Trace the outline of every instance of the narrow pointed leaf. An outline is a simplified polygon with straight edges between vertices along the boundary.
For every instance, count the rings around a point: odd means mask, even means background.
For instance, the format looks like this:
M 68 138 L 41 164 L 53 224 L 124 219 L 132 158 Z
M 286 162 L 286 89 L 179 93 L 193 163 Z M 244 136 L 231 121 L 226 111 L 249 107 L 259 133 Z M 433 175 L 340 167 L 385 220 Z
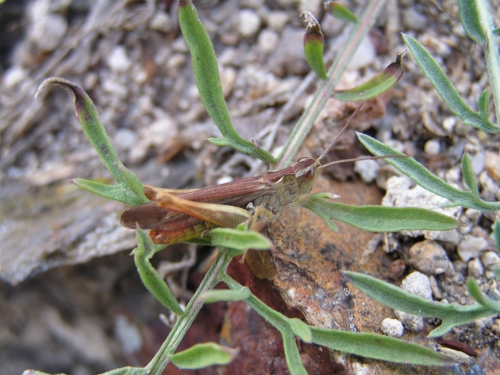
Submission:
M 483 45 L 487 42 L 487 38 L 483 28 L 476 5 L 476 1 L 472 0 L 458 0 L 458 10 L 461 24 L 470 38 L 479 45 Z
M 304 51 L 306 60 L 311 68 L 320 79 L 327 79 L 326 69 L 325 68 L 323 55 L 324 39 L 319 23 L 310 12 L 304 11 L 301 15 L 305 17 L 305 22 L 308 22 L 304 38 Z
M 403 34 L 403 38 L 419 66 L 435 88 L 442 99 L 453 113 L 459 117 L 465 124 L 471 126 L 489 133 L 496 133 L 500 132 L 500 127 L 481 117 L 481 115 L 471 110 L 465 103 L 442 69 L 424 47 L 415 39 L 407 35 Z
M 312 337 L 312 342 L 319 345 L 343 352 L 358 355 L 363 357 L 370 358 L 398 363 L 429 366 L 443 366 L 453 364 L 451 359 L 429 348 L 413 343 L 393 338 L 372 333 L 354 333 L 346 331 L 324 329 L 324 328 L 311 327 Z
M 493 238 L 495 242 L 497 250 L 500 254 L 500 219 L 497 218 L 497 219 L 493 226 L 492 225 L 493 233 Z
M 326 221 L 334 219 L 342 221 L 358 228 L 374 232 L 392 232 L 404 230 L 449 230 L 456 227 L 460 224 L 451 217 L 424 209 L 408 207 L 404 208 L 377 206 L 354 206 L 336 203 L 327 201 L 324 197 L 324 193 L 310 195 L 302 199 L 299 204 L 304 207 L 308 208 Z
M 310 343 L 312 339 L 312 334 L 309 326 L 301 320 L 296 318 L 293 318 L 288 320 L 293 333 L 303 341 L 307 343 Z
M 287 330 L 287 331 L 280 330 L 281 335 L 282 333 L 284 351 L 287 365 L 288 369 L 292 375 L 308 375 L 305 369 L 300 356 L 295 340 L 294 335 L 291 331 Z
M 249 298 L 251 294 L 250 290 L 246 287 L 242 287 L 241 289 L 227 290 L 223 290 L 219 289 L 211 290 L 205 292 L 200 296 L 200 300 L 206 303 L 213 303 L 221 301 L 240 301 Z
M 363 84 L 354 88 L 347 90 L 339 90 L 334 93 L 334 98 L 344 101 L 359 101 L 373 98 L 387 91 L 395 85 L 403 75 L 402 60 L 404 53 L 401 53 L 397 55 L 396 61 L 387 66 L 385 70 Z
M 354 23 L 358 22 L 357 18 L 351 11 L 341 4 L 337 2 L 333 1 L 326 1 L 324 4 L 326 9 L 329 10 L 330 13 L 334 18 Z
M 149 203 L 149 199 L 146 196 L 144 192 L 144 187 L 142 183 L 137 176 L 122 164 L 117 166 L 120 171 L 126 184 L 133 193 L 141 200 L 141 204 Z
M 215 228 L 210 233 L 212 241 L 212 245 L 225 247 L 243 251 L 250 249 L 259 250 L 264 250 L 269 249 L 272 245 L 268 238 L 257 232 L 251 231 L 241 231 L 236 229 L 224 228 Z
M 479 97 L 478 104 L 479 112 L 482 118 L 488 119 L 489 114 L 490 98 L 490 94 L 488 90 L 483 90 Z
M 386 159 L 386 162 L 392 165 L 401 172 L 412 179 L 418 184 L 427 190 L 447 199 L 454 205 L 460 205 L 464 207 L 471 208 L 483 211 L 495 211 L 500 209 L 500 202 L 487 202 L 483 200 L 475 199 L 473 195 L 470 191 L 463 191 L 455 188 L 448 184 L 443 180 L 434 175 L 422 165 L 413 159 L 409 158 L 394 158 L 392 159 Z M 388 146 L 371 137 L 361 133 L 357 133 L 358 140 L 373 154 L 378 156 L 383 155 L 403 155 Z
M 239 350 L 221 346 L 221 345 L 211 342 L 209 343 L 197 344 L 188 349 L 174 354 L 170 359 L 178 368 L 185 369 L 199 369 L 214 365 L 225 365 L 231 362 L 236 355 L 238 354 Z
M 137 196 L 130 191 L 125 189 L 119 185 L 110 185 L 104 184 L 90 180 L 82 179 L 72 179 L 71 182 L 77 186 L 91 193 L 105 198 L 114 200 L 129 204 L 137 201 Z
M 343 272 L 349 277 L 354 285 L 373 299 L 391 308 L 403 311 L 412 314 L 427 317 L 434 317 L 442 319 L 441 325 L 430 333 L 428 337 L 438 337 L 443 335 L 454 327 L 460 325 L 469 323 L 477 319 L 495 314 L 496 310 L 478 305 L 464 306 L 454 303 L 448 304 L 431 301 L 419 296 L 405 291 L 393 285 L 364 274 L 348 271 Z
M 165 282 L 158 274 L 149 261 L 157 249 L 157 247 L 143 229 L 138 228 L 136 233 L 138 242 L 138 247 L 133 251 L 135 263 L 144 286 L 167 308 L 179 316 L 183 315 L 183 311 L 179 305 Z
M 199 19 L 195 8 L 190 0 L 179 0 L 178 5 L 179 23 L 186 43 L 191 53 L 193 69 L 196 83 L 200 94 L 201 99 L 209 115 L 217 126 L 230 146 L 241 152 L 252 155 L 266 162 L 275 162 L 273 156 L 261 149 L 256 147 L 253 143 L 242 138 L 235 130 L 232 123 L 224 100 L 216 58 L 212 44 L 204 27 Z
M 461 161 L 462 173 L 465 182 L 467 186 L 470 190 L 472 194 L 475 199 L 479 199 L 479 194 L 477 182 L 475 175 L 472 168 L 472 163 L 470 158 L 468 154 L 464 153 Z

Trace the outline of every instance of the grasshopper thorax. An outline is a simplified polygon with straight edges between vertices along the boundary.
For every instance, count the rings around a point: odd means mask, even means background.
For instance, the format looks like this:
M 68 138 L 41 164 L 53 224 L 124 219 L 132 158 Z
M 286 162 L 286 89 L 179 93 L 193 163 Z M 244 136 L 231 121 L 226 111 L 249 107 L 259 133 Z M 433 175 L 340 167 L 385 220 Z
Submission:
M 307 194 L 311 191 L 319 172 L 317 160 L 310 158 L 305 157 L 300 159 L 292 166 L 299 188 L 299 195 Z

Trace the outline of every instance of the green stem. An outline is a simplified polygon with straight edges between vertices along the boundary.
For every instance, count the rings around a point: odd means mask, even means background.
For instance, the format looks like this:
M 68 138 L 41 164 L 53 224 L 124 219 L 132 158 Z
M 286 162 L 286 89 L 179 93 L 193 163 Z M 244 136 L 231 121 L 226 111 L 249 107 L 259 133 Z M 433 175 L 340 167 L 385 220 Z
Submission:
M 217 256 L 197 290 L 186 307 L 184 316 L 179 317 L 171 332 L 155 356 L 145 368 L 147 375 L 161 375 L 165 367 L 170 361 L 170 357 L 175 351 L 196 317 L 204 303 L 199 300 L 199 296 L 206 291 L 214 289 L 217 284 L 221 281 L 220 277 L 224 272 L 233 256 L 228 252 L 221 248 Z

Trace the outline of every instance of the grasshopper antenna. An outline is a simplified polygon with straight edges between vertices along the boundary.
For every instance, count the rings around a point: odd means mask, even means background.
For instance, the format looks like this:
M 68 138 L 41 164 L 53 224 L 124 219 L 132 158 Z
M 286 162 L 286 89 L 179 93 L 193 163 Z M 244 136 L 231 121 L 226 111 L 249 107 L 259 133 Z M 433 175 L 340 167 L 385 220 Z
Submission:
M 319 164 L 320 160 L 327 155 L 327 154 L 331 149 L 337 142 L 339 139 L 348 128 L 350 126 L 353 119 L 364 105 L 365 101 L 363 101 L 356 109 L 352 114 L 347 122 L 343 127 L 336 137 L 324 151 L 315 162 Z M 333 163 L 329 163 L 328 165 L 329 165 Z M 325 166 L 321 166 L 321 168 L 323 167 Z

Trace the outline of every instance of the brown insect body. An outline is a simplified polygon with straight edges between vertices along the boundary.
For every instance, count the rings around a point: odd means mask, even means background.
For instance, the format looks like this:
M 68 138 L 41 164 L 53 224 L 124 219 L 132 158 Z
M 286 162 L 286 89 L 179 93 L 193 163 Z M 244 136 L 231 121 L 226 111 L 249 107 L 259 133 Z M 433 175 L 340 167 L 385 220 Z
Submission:
M 318 161 L 310 158 L 302 158 L 292 166 L 276 171 L 268 172 L 260 176 L 248 178 L 215 186 L 211 186 L 177 195 L 177 197 L 189 201 L 227 205 L 245 208 L 251 203 L 255 207 L 261 206 L 274 214 L 278 213 L 284 205 L 294 202 L 299 195 L 310 193 L 318 174 Z M 141 229 L 152 229 L 150 236 L 156 244 L 168 244 L 185 241 L 199 236 L 203 231 L 219 226 L 205 220 L 158 206 L 156 200 L 150 203 L 135 207 L 124 212 L 121 218 L 121 222 L 125 227 L 135 229 L 137 224 Z M 154 200 L 154 191 L 162 191 L 158 188 L 149 188 L 147 195 Z

